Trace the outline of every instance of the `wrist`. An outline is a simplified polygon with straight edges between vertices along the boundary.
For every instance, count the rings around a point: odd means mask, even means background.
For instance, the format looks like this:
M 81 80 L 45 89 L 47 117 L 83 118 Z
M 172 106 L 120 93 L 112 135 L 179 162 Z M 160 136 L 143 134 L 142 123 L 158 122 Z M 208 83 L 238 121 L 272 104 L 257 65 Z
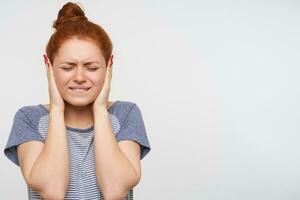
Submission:
M 60 107 L 56 106 L 50 105 L 50 112 L 64 113 L 64 109 Z
M 103 115 L 108 114 L 108 110 L 106 108 L 102 107 L 97 107 L 99 108 L 94 108 L 93 110 L 94 114 L 100 115 L 98 114 L 105 114 Z

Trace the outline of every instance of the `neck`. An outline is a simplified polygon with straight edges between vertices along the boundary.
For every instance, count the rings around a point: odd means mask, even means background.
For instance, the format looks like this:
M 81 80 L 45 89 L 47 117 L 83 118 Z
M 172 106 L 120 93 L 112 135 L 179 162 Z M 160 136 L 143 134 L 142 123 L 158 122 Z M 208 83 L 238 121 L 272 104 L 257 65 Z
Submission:
M 87 128 L 91 126 L 92 126 L 94 120 L 93 119 L 93 111 L 92 104 L 86 105 L 88 106 L 74 106 L 70 104 L 66 103 L 65 106 L 65 113 L 64 111 L 66 125 L 77 128 Z

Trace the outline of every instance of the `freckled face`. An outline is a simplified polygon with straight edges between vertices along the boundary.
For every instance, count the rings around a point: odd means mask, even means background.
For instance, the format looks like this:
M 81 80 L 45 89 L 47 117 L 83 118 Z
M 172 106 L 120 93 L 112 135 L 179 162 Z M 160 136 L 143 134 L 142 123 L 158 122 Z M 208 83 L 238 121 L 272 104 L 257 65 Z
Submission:
M 106 65 L 104 57 L 101 52 L 98 46 L 97 46 L 91 41 L 73 38 L 65 41 L 58 51 L 57 55 L 54 59 L 53 64 L 53 70 L 56 83 L 59 91 L 65 101 L 70 104 L 74 106 L 85 106 L 91 103 L 93 103 L 103 86 L 105 78 L 106 69 Z M 73 88 L 87 88 L 87 90 L 78 90 Z

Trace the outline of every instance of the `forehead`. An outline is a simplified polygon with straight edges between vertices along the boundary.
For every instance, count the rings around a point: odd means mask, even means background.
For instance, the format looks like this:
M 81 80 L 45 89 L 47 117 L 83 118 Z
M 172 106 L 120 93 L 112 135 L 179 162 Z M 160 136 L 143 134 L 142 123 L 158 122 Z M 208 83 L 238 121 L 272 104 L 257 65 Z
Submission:
M 73 38 L 64 42 L 60 48 L 59 49 L 57 55 L 57 59 L 60 60 L 85 61 L 86 60 L 94 59 L 92 60 L 104 60 L 104 58 L 100 49 L 94 42 L 88 40 Z

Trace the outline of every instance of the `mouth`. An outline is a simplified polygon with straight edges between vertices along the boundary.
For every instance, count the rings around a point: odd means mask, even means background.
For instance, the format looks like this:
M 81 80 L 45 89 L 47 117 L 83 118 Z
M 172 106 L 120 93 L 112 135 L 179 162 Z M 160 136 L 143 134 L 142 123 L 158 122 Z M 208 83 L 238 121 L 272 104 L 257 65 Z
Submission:
M 82 94 L 88 91 L 91 87 L 87 88 L 78 88 L 74 87 L 73 89 L 73 87 L 69 87 L 70 90 L 74 93 L 78 94 Z

